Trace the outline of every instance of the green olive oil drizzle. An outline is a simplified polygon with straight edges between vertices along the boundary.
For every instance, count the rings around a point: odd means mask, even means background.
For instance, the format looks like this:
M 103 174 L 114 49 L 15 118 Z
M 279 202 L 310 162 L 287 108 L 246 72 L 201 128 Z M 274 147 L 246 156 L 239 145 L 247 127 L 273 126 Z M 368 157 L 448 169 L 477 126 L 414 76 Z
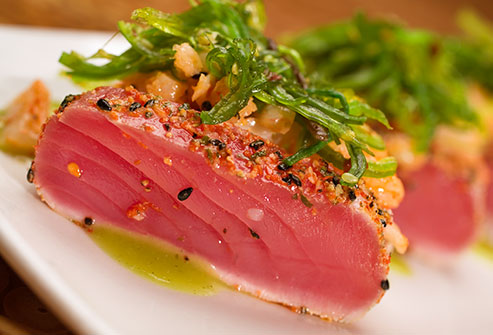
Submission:
M 493 263 L 493 243 L 490 242 L 485 239 L 482 239 L 475 244 L 473 248 L 476 253 Z
M 178 249 L 154 238 L 133 233 L 108 225 L 100 224 L 95 226 L 90 235 L 94 242 L 119 263 L 133 272 L 163 286 L 176 290 L 199 295 L 212 295 L 225 286 L 206 269 L 207 265 L 193 256 L 189 255 Z
M 412 275 L 412 270 L 410 266 L 404 256 L 399 254 L 395 252 L 393 252 L 391 257 L 390 270 L 396 272 L 402 275 L 408 276 Z

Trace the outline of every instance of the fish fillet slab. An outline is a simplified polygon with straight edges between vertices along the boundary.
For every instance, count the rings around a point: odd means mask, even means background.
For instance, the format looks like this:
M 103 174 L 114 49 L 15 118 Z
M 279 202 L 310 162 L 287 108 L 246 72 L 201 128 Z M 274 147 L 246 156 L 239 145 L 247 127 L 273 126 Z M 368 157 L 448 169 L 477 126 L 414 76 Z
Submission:
M 289 169 L 279 168 L 283 151 L 268 141 L 259 142 L 259 138 L 232 124 L 205 125 L 200 122 L 199 112 L 129 89 L 102 87 L 84 94 L 62 108 L 47 122 L 39 141 L 33 166 L 34 182 L 41 197 L 51 208 L 71 220 L 82 221 L 87 217 L 94 219 L 96 224 L 113 224 L 134 232 L 157 237 L 209 262 L 223 281 L 260 298 L 333 320 L 351 320 L 360 316 L 383 297 L 388 270 L 389 254 L 383 231 L 393 225 L 391 213 L 378 208 L 373 196 L 362 187 L 351 190 L 338 184 L 334 169 L 315 156 L 302 160 Z

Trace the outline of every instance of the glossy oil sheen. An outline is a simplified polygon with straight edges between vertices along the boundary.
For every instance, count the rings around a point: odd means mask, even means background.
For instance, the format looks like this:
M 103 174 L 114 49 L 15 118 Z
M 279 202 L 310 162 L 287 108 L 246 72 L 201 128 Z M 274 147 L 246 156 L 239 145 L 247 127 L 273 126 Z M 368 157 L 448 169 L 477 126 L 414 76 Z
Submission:
M 166 244 L 153 238 L 133 233 L 108 225 L 101 224 L 95 226 L 89 234 L 94 241 L 110 256 L 133 272 L 142 276 L 154 282 L 172 289 L 199 295 L 211 295 L 225 286 L 211 274 L 212 270 L 208 271 L 206 264 L 172 246 Z
M 493 262 L 493 243 L 484 238 L 477 242 L 474 247 L 474 250 L 479 254 L 490 261 Z
M 393 271 L 397 272 L 402 275 L 412 275 L 412 271 L 404 255 L 401 255 L 395 252 L 394 252 L 391 257 L 390 269 Z

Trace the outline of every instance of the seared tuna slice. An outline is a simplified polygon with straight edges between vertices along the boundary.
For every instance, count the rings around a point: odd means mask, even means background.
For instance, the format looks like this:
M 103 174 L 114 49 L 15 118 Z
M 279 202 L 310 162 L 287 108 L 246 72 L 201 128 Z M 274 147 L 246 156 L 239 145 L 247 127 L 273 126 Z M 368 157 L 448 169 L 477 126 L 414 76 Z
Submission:
M 389 212 L 378 208 L 373 196 L 362 186 L 350 189 L 339 184 L 338 172 L 316 156 L 302 160 L 290 168 L 282 165 L 283 149 L 228 122 L 217 125 L 203 125 L 199 113 L 183 105 L 164 101 L 131 89 L 103 87 L 82 95 L 60 110 L 49 120 L 40 138 L 32 170 L 39 195 L 53 209 L 71 220 L 82 221 L 87 217 L 94 219 L 95 224 L 113 224 L 138 233 L 154 236 L 209 262 L 224 282 L 263 299 L 333 320 L 348 320 L 360 316 L 379 300 L 388 286 L 387 278 L 390 248 L 384 238 L 396 240 L 402 237 Z
M 408 135 L 397 132 L 386 135 L 385 139 L 390 152 L 399 162 L 398 174 L 404 184 L 405 190 L 404 199 L 394 211 L 395 218 L 404 233 L 409 239 L 410 249 L 436 261 L 450 259 L 471 246 L 478 236 L 484 219 L 486 185 L 488 180 L 488 173 L 483 155 L 482 140 L 477 131 L 444 126 L 438 126 L 429 153 L 416 151 L 413 142 Z
M 411 248 L 423 252 L 427 252 L 428 255 L 440 257 L 457 254 L 470 246 L 477 236 L 479 225 L 483 211 L 481 201 L 483 192 L 478 189 L 482 186 L 472 184 L 468 179 L 451 175 L 433 163 L 428 163 L 419 169 L 407 175 L 403 178 L 406 194 L 399 207 L 394 210 L 395 218 L 404 233 L 409 239 Z
M 488 156 L 487 159 L 488 169 L 490 173 L 490 179 L 487 185 L 486 196 L 486 225 L 485 229 L 486 233 L 486 239 L 493 243 L 493 177 L 492 179 L 493 173 L 493 157 Z M 490 153 L 493 153 L 493 147 L 490 146 Z

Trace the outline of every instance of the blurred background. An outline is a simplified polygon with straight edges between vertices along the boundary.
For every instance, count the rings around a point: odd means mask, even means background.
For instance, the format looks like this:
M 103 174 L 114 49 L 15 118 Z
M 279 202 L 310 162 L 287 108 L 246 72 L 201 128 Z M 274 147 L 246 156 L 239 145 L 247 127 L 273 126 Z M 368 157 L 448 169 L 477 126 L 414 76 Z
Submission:
M 303 0 L 264 0 L 268 17 L 267 36 L 277 37 L 283 34 L 302 30 L 312 26 L 350 17 L 357 11 L 361 10 L 374 17 L 389 17 L 407 22 L 409 26 L 434 30 L 443 33 L 457 33 L 458 29 L 455 23 L 456 11 L 465 8 L 472 8 L 489 20 L 493 20 L 493 0 L 373 0 L 369 1 L 359 0 Z M 188 0 L 0 0 L 0 24 L 96 30 L 116 31 L 116 21 L 121 20 L 128 20 L 134 8 L 150 6 L 168 12 L 179 12 L 189 7 Z M 0 257 L 0 335 L 9 334 L 52 334 L 65 335 L 72 334 L 49 311 L 18 277 Z
M 349 17 L 357 10 L 363 10 L 372 16 L 392 16 L 408 22 L 410 26 L 431 29 L 441 32 L 453 33 L 457 31 L 454 21 L 457 10 L 466 7 L 475 9 L 486 18 L 493 19 L 493 0 L 373 0 L 369 1 L 359 0 L 346 0 L 342 1 L 330 0 L 264 0 L 268 16 L 267 35 L 275 37 L 284 32 L 296 31 L 310 26 Z M 141 7 L 149 6 L 169 12 L 178 12 L 188 7 L 188 0 L 35 0 L 0 0 L 0 23 L 84 29 L 107 30 L 116 30 L 116 21 L 124 19 L 128 19 L 133 9 Z

